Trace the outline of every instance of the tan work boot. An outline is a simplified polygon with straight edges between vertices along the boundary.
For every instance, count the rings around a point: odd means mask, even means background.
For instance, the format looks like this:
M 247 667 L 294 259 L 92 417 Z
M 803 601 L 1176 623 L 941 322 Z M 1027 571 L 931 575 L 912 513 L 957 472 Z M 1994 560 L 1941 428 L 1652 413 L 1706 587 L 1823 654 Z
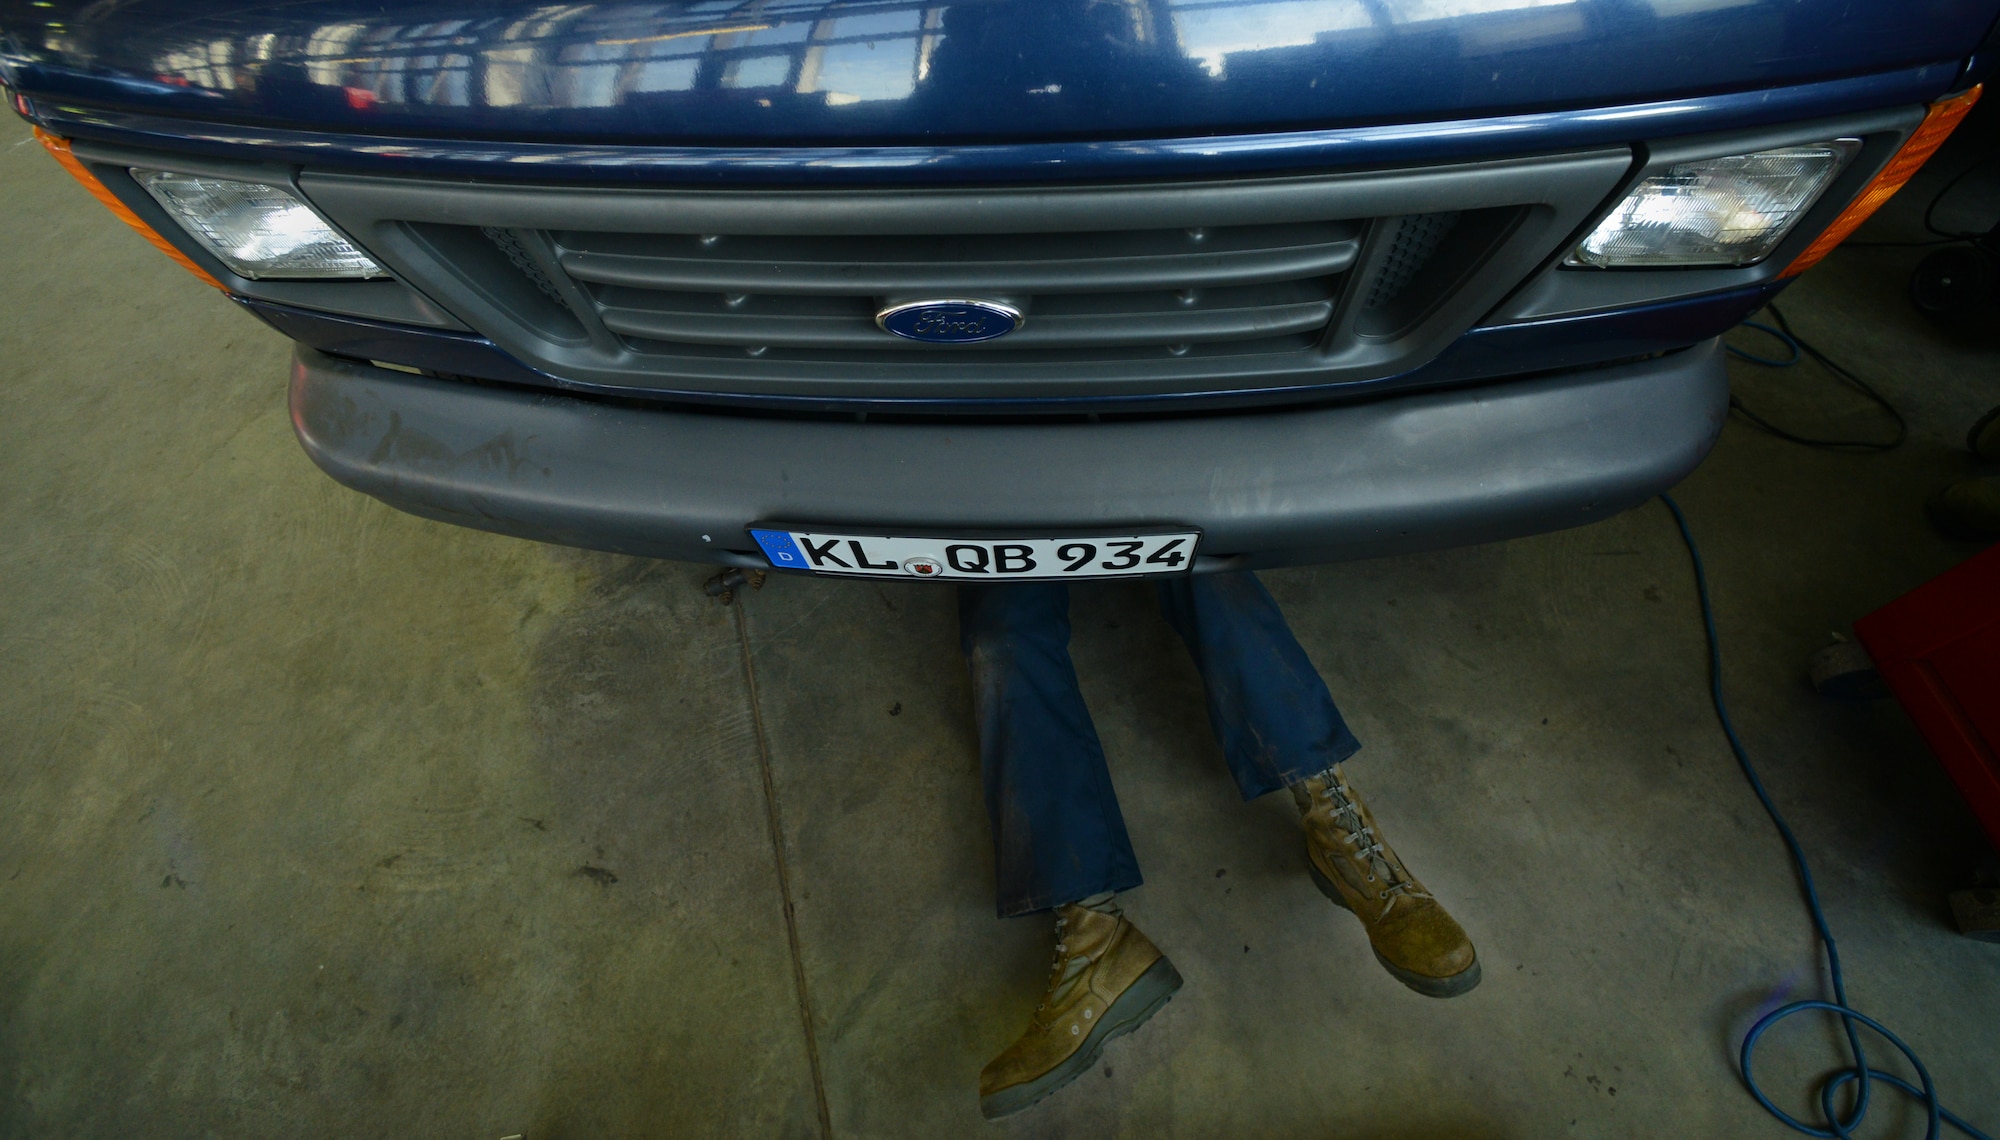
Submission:
M 1026 1032 L 983 1069 L 980 1082 L 981 1110 L 989 1119 L 1027 1108 L 1090 1069 L 1109 1040 L 1140 1027 L 1181 987 L 1182 979 L 1161 952 L 1123 916 L 1070 904 L 1057 911 L 1057 946 L 1048 989 Z
M 1436 998 L 1464 994 L 1478 984 L 1481 974 L 1473 945 L 1461 927 L 1410 872 L 1378 832 L 1371 814 L 1336 766 L 1327 774 L 1291 786 L 1302 814 L 1311 874 L 1316 885 L 1330 900 L 1354 913 L 1364 925 L 1376 958 L 1392 975 L 1417 992 Z

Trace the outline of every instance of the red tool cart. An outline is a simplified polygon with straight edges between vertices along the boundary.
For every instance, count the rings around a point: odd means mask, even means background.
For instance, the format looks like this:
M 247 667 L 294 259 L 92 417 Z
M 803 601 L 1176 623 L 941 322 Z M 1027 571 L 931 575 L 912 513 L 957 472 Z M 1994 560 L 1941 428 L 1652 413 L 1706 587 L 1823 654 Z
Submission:
M 1854 628 L 1886 686 L 1913 720 L 1965 798 L 1996 848 L 2000 848 L 2000 544 L 1995 546 L 1856 622 Z M 1993 934 L 1974 930 L 1991 920 L 1984 912 L 1991 890 L 1954 895 L 1953 904 L 1967 933 L 1990 938 Z M 1975 917 L 1967 907 L 1983 912 Z

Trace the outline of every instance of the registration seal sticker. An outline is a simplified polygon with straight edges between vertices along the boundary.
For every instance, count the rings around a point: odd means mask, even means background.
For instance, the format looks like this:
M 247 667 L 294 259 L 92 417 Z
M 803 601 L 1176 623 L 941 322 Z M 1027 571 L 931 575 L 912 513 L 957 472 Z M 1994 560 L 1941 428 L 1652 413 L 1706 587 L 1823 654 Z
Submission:
M 901 565 L 904 571 L 912 575 L 920 577 L 937 577 L 943 574 L 943 565 L 935 559 L 927 556 L 919 556 L 904 560 Z

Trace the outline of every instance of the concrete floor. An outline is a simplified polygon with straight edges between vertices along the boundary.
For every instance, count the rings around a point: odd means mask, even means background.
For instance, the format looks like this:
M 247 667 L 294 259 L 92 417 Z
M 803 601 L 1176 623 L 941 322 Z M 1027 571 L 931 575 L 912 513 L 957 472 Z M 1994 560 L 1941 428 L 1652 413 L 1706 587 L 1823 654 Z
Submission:
M 1043 921 L 996 921 L 967 690 L 947 589 L 777 579 L 732 610 L 701 595 L 708 569 L 545 547 L 409 518 L 323 479 L 293 443 L 282 397 L 288 346 L 112 222 L 9 118 L 0 122 L 0 997 L 0 1136 L 234 1137 L 1023 1136 L 1777 1136 L 1733 1076 L 1733 1044 L 1755 1011 L 1817 990 L 1817 953 L 1782 849 L 1735 770 L 1705 700 L 1704 655 L 1686 556 L 1657 503 L 1586 529 L 1492 546 L 1266 575 L 1367 747 L 1349 769 L 1403 852 L 1478 940 L 1487 981 L 1451 1003 L 1415 997 L 1375 967 L 1358 926 L 1311 889 L 1288 804 L 1237 802 L 1203 721 L 1195 676 L 1137 585 L 1078 589 L 1076 655 L 1149 881 L 1126 906 L 1188 979 L 1177 1000 L 1067 1092 L 1000 1126 L 978 1119 L 976 1073 L 1026 1023 L 1050 948 Z M 1926 529 L 1918 504 L 1970 464 L 1955 441 L 2000 394 L 2000 351 L 1941 340 L 1902 300 L 1913 250 L 1841 251 L 1786 296 L 1799 329 L 1882 386 L 1912 419 L 1908 446 L 1875 458 L 1804 451 L 1732 424 L 1713 458 L 1677 492 L 1706 546 L 1740 725 L 1816 861 L 1857 1000 L 1922 1050 L 1951 1105 L 2000 1127 L 2000 948 L 1958 937 L 1942 901 L 1984 857 L 1983 839 L 1899 711 L 1824 705 L 1802 682 L 1803 661 L 1836 628 L 1969 554 Z M 1866 430 L 1874 422 L 1810 373 L 1742 370 L 1739 392 L 1787 421 Z M 1786 1034 L 1764 1063 L 1782 1100 L 1799 1111 L 1834 1038 L 1822 1025 Z M 1910 237 L 1931 173 L 1870 233 Z M 1914 1135 L 1915 1114 L 1887 1106 L 1879 1135 Z

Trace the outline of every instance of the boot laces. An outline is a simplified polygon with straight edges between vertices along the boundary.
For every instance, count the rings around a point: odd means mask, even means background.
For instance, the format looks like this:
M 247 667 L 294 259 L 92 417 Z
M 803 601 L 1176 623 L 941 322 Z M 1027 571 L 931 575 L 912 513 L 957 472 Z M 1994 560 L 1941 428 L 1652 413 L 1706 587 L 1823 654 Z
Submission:
M 1056 941 L 1050 971 L 1050 975 L 1042 1002 L 1037 1007 L 1038 1013 L 1050 1008 L 1067 989 L 1067 985 L 1089 965 L 1088 960 L 1082 958 L 1072 959 L 1068 958 L 1067 933 L 1067 918 L 1059 911 L 1056 918 Z
M 1338 775 L 1330 774 L 1324 779 L 1325 795 L 1333 809 L 1332 816 L 1344 842 L 1351 850 L 1351 858 L 1366 870 L 1366 882 L 1383 884 L 1375 893 L 1384 904 L 1381 914 L 1386 915 L 1401 897 L 1426 898 L 1433 897 L 1420 888 L 1392 852 L 1388 850 L 1372 826 L 1367 825 L 1352 792 Z

